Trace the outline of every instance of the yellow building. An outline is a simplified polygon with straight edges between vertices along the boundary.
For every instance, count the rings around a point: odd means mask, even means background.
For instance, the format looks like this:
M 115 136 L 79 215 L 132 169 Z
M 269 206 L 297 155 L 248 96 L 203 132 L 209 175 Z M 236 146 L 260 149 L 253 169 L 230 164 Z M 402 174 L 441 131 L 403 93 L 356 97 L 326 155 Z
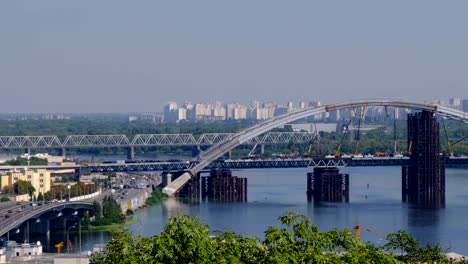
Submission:
M 19 169 L 21 170 L 16 170 L 8 172 L 0 176 L 1 183 L 1 190 L 6 186 L 11 186 L 19 180 L 30 182 L 35 189 L 34 195 L 37 196 L 41 193 L 43 194 L 51 190 L 51 176 L 50 172 L 44 169 Z

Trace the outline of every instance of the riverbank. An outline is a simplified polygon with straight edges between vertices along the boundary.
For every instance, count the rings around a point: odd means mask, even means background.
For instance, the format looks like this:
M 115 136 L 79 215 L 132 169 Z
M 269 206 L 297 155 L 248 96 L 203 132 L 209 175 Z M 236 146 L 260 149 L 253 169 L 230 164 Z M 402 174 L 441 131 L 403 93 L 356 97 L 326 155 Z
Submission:
M 146 198 L 145 202 L 140 206 L 133 208 L 127 208 L 126 212 L 122 212 L 125 216 L 125 223 L 116 223 L 104 225 L 90 225 L 84 230 L 91 231 L 100 231 L 111 232 L 111 231 L 124 228 L 126 226 L 127 226 L 139 223 L 135 220 L 134 215 L 141 209 L 155 205 L 163 201 L 168 198 L 167 194 L 162 193 L 161 189 L 155 189 L 150 196 Z M 132 213 L 130 214 L 128 213 L 129 209 Z M 121 202 L 127 203 L 127 201 L 123 201 Z
M 133 225 L 139 223 L 133 217 L 132 215 L 131 217 L 127 217 L 126 221 L 123 223 L 117 223 L 106 225 L 101 225 L 97 226 L 91 225 L 84 231 L 100 231 L 111 232 L 115 230 L 125 228 L 123 227 Z

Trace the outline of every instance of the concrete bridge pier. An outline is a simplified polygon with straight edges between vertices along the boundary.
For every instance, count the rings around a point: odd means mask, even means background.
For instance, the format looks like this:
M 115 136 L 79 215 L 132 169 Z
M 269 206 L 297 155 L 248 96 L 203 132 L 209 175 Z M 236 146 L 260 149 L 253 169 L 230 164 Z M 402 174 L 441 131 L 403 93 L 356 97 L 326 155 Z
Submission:
M 193 146 L 192 151 L 192 157 L 194 157 L 198 156 L 201 152 L 201 146 L 199 145 L 195 146 Z
M 49 242 L 50 240 L 50 220 L 49 219 L 45 220 L 46 235 Z
M 135 158 L 135 147 L 133 146 L 129 146 L 127 150 L 127 159 L 130 160 L 134 160 Z
M 172 181 L 172 174 L 169 172 L 163 172 L 161 178 L 162 176 L 162 179 L 161 186 L 164 187 L 168 186 Z
M 58 155 L 62 157 L 65 157 L 66 155 L 66 150 L 63 146 L 62 148 L 59 148 L 58 151 Z
M 30 153 L 31 155 L 31 149 L 30 148 L 26 148 L 24 151 L 24 153 L 29 155 Z
M 261 144 L 260 146 L 261 148 L 260 149 L 260 153 L 262 157 L 265 153 L 265 144 Z

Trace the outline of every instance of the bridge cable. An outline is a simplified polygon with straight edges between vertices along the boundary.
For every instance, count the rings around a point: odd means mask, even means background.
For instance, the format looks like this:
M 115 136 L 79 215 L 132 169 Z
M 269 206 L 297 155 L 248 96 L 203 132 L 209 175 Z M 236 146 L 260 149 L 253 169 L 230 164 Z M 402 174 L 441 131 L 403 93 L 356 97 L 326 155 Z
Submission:
M 468 135 L 467 135 L 451 144 L 452 148 L 455 144 L 457 144 L 461 142 L 466 139 L 468 139 Z

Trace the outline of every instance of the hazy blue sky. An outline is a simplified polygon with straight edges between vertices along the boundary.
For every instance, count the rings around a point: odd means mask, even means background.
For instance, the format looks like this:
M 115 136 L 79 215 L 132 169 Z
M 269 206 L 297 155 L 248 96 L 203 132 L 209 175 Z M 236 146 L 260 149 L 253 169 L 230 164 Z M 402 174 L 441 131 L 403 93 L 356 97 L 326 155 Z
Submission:
M 215 99 L 248 102 L 253 99 L 282 101 L 315 100 L 330 102 L 364 98 L 404 98 L 417 100 L 455 96 L 468 97 L 468 1 L 374 1 L 240 1 L 115 1 L 43 1 L 0 1 L 0 112 L 89 112 L 160 111 L 163 104 L 169 101 L 210 101 Z

